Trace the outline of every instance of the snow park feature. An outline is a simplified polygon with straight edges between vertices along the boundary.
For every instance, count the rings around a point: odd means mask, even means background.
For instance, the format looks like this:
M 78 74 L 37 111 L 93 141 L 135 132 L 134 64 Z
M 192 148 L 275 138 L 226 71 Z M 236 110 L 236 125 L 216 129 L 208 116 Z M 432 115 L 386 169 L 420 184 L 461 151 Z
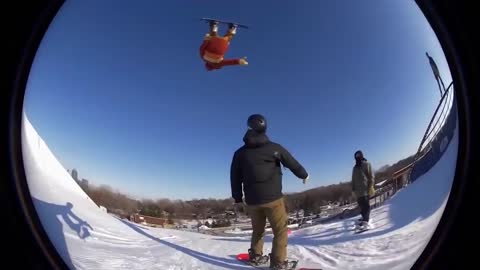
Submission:
M 457 122 L 456 100 L 454 96 L 453 87 L 452 83 L 448 88 L 441 90 L 442 96 L 435 112 L 433 115 L 429 125 L 426 130 L 414 160 L 414 166 L 410 173 L 409 182 L 415 182 L 421 175 L 425 173 L 438 162 L 448 145 L 452 140 Z
M 92 201 L 60 163 L 24 113 L 22 128 L 22 149 L 29 190 L 43 226 L 49 238 L 64 261 L 73 269 L 254 269 L 235 259 L 237 254 L 246 252 L 250 244 L 249 235 L 217 236 L 188 231 L 149 227 L 119 218 L 106 212 Z M 288 257 L 299 262 L 297 269 L 304 268 L 329 269 L 409 269 L 420 255 L 429 241 L 441 217 L 448 199 L 455 171 L 458 143 L 458 129 L 456 120 L 454 125 L 445 125 L 453 134 L 447 143 L 440 141 L 444 148 L 434 165 L 405 188 L 399 191 L 382 205 L 372 210 L 371 216 L 373 229 L 356 235 L 351 228 L 358 216 L 297 229 L 289 235 L 288 246 Z M 272 235 L 265 235 L 265 254 L 272 248 Z

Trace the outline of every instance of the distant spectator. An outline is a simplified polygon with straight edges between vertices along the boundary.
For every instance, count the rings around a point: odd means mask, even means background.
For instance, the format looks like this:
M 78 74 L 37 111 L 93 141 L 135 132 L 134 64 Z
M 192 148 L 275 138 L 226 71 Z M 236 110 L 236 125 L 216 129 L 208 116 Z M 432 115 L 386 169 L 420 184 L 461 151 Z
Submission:
M 374 176 L 373 171 L 370 164 L 364 156 L 361 150 L 356 151 L 354 155 L 356 163 L 353 168 L 352 175 L 352 191 L 357 199 L 358 205 L 361 211 L 361 218 L 358 223 L 360 228 L 368 228 L 370 212 L 370 204 L 369 199 L 374 195 L 375 191 L 373 186 L 374 184 Z

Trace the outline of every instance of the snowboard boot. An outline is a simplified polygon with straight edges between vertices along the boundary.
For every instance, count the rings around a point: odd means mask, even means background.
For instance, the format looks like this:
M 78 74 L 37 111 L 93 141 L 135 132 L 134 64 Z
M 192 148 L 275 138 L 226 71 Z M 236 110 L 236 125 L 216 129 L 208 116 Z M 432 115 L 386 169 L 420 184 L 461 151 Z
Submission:
M 366 221 L 361 221 L 358 226 L 358 229 L 361 230 L 366 230 L 370 228 L 369 223 Z
M 232 36 L 236 34 L 236 32 L 237 26 L 235 24 L 231 23 L 229 25 L 228 34 L 232 35 Z
M 269 254 L 270 260 L 270 264 L 269 268 L 273 270 L 291 270 L 296 268 L 298 261 L 290 261 L 286 260 L 283 262 L 276 262 L 273 260 L 272 259 L 272 255 L 271 253 Z
M 255 265 L 259 265 L 266 264 L 269 260 L 269 256 L 265 256 L 254 253 L 256 252 L 252 249 L 250 249 L 248 250 L 249 258 L 249 263 Z
M 218 22 L 212 21 L 211 20 L 209 24 L 210 26 L 210 32 L 212 36 L 216 35 L 218 31 Z

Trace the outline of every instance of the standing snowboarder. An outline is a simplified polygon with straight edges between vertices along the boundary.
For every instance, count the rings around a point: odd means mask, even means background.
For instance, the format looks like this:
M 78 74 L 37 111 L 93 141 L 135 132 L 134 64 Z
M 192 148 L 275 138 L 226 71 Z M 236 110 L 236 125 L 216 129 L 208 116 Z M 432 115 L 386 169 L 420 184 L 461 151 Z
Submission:
M 356 164 L 354 165 L 352 173 L 352 191 L 357 199 L 358 205 L 361 211 L 361 218 L 358 225 L 361 230 L 369 228 L 370 210 L 370 204 L 369 200 L 374 194 L 374 175 L 372 170 L 371 165 L 364 156 L 361 150 L 356 151 L 354 155 Z
M 270 269 L 288 269 L 291 265 L 287 259 L 288 227 L 287 229 L 288 217 L 282 192 L 282 176 L 281 165 L 289 168 L 294 175 L 303 180 L 304 185 L 309 177 L 303 166 L 282 146 L 269 140 L 266 134 L 267 125 L 264 116 L 255 113 L 248 118 L 248 129 L 243 138 L 244 144 L 234 154 L 231 166 L 231 186 L 232 196 L 236 204 L 243 204 L 243 195 L 251 220 L 253 230 L 249 252 L 250 263 L 259 265 L 267 263 L 270 259 Z M 263 250 L 266 221 L 268 219 L 274 235 L 271 256 L 263 256 Z

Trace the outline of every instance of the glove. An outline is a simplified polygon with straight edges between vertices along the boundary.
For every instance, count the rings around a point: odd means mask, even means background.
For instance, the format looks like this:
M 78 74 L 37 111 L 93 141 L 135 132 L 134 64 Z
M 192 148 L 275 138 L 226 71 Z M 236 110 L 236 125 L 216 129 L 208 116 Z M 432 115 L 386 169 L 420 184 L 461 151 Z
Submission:
M 369 188 L 368 193 L 369 197 L 373 197 L 374 196 L 376 192 L 373 185 L 372 184 Z
M 238 203 L 234 203 L 233 207 L 234 209 L 234 210 L 236 217 L 240 213 L 244 212 L 244 210 L 245 204 L 242 202 Z
M 239 64 L 242 65 L 248 65 L 248 61 L 247 63 L 246 58 L 245 56 L 243 59 L 242 57 L 239 61 Z
M 303 184 L 307 184 L 306 183 L 309 179 L 309 175 L 306 175 L 308 176 L 304 179 L 303 180 Z
M 234 203 L 233 206 L 233 207 L 236 212 L 240 211 L 238 210 L 241 209 L 245 207 L 247 205 L 242 201 L 238 202 L 238 201 Z

